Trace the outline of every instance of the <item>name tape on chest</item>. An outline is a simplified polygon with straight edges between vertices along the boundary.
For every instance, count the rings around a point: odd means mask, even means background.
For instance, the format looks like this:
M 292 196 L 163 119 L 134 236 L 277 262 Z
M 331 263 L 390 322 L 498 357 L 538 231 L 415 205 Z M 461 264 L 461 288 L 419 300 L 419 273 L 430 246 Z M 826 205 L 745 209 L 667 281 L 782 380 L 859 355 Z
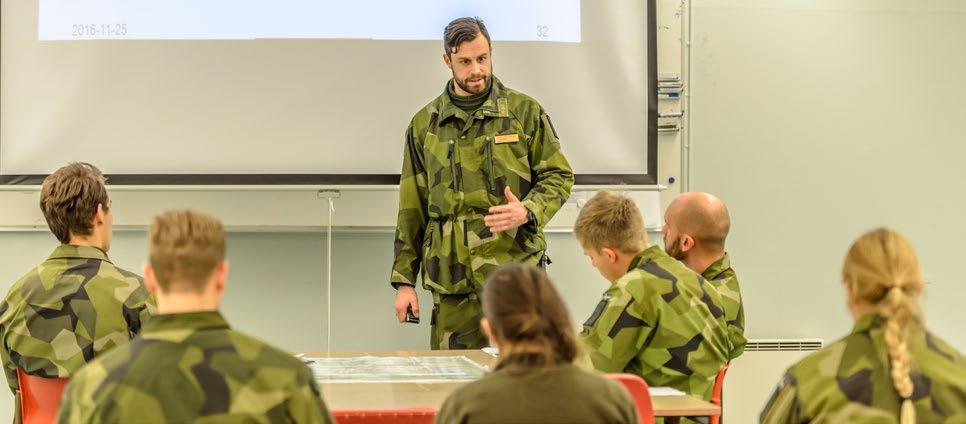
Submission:
M 494 140 L 496 144 L 513 143 L 518 142 L 519 138 L 518 134 L 508 134 L 504 135 L 497 135 Z

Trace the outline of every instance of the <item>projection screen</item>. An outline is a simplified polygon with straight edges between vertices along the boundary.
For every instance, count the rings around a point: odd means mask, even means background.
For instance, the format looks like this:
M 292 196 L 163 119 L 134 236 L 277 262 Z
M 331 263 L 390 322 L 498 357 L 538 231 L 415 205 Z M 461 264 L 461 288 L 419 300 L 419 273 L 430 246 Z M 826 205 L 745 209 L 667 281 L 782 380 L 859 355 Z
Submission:
M 536 98 L 548 112 L 581 184 L 653 184 L 656 180 L 656 80 L 653 0 L 494 0 L 484 1 L 422 0 L 205 0 L 18 0 L 0 2 L 0 184 L 37 184 L 46 173 L 70 161 L 86 161 L 98 165 L 117 184 L 396 184 L 401 165 L 404 131 L 412 114 L 443 91 L 450 75 L 443 62 L 442 29 L 455 16 L 479 16 L 493 37 L 493 73 L 510 87 Z

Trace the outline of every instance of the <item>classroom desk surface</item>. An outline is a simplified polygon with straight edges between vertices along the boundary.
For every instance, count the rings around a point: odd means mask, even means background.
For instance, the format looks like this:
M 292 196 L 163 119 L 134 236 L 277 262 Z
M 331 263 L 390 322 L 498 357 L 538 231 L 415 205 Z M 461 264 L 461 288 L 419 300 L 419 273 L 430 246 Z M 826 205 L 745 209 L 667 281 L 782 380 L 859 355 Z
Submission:
M 466 383 L 405 383 L 321 383 L 320 387 L 324 401 L 330 410 L 369 409 L 390 409 L 420 407 L 440 407 L 445 399 L 452 391 Z M 656 416 L 707 416 L 720 413 L 720 407 L 688 395 L 681 396 L 652 396 L 652 402 Z M 306 357 L 407 356 L 464 356 L 482 365 L 489 367 L 495 362 L 496 358 L 489 354 L 479 350 L 453 350 L 449 351 L 409 351 L 387 352 L 334 352 L 329 354 L 310 352 L 305 353 Z

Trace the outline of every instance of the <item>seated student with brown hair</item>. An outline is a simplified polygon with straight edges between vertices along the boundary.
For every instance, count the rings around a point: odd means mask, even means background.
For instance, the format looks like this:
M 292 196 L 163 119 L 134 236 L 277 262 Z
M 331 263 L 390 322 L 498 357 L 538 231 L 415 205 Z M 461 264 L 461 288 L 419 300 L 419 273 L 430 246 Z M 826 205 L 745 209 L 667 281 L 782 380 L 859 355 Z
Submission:
M 143 325 L 155 311 L 155 301 L 150 295 L 141 277 L 117 266 L 109 257 L 112 242 L 114 214 L 106 184 L 107 179 L 98 168 L 88 163 L 74 162 L 59 168 L 43 180 L 40 193 L 40 208 L 51 232 L 59 242 L 48 257 L 13 284 L 0 306 L 0 359 L 9 388 L 14 394 L 15 412 L 14 422 L 20 422 L 20 392 L 18 370 L 27 375 L 45 378 L 68 378 L 97 356 L 119 345 L 124 345 L 140 333 Z
M 577 352 L 576 335 L 568 312 L 550 280 L 542 270 L 522 264 L 513 264 L 497 269 L 484 286 L 482 297 L 483 316 L 480 326 L 500 350 L 500 358 L 493 371 L 477 381 L 462 387 L 449 396 L 441 408 L 437 423 L 636 423 L 638 418 L 634 403 L 624 388 L 600 375 L 581 370 L 573 364 Z

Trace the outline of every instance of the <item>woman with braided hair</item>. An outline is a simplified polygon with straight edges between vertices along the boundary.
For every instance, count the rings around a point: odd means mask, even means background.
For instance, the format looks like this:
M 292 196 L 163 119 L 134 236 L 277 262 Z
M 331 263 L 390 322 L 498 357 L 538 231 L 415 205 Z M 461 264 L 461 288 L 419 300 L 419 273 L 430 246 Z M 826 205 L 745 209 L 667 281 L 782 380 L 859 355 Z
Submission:
M 855 326 L 850 335 L 807 357 L 790 368 L 760 416 L 761 423 L 931 423 L 966 422 L 966 357 L 926 330 L 918 304 L 924 285 L 923 275 L 913 248 L 902 235 L 889 229 L 876 229 L 865 234 L 855 241 L 845 257 L 842 276 Z
M 542 270 L 529 265 L 511 264 L 495 270 L 484 287 L 481 298 L 483 313 L 481 328 L 499 349 L 500 357 L 492 372 L 477 381 L 460 388 L 448 397 L 437 416 L 437 423 L 496 423 L 638 423 L 636 405 L 622 386 L 599 375 L 578 368 L 573 362 L 577 355 L 576 333 L 566 308 L 550 280 Z

